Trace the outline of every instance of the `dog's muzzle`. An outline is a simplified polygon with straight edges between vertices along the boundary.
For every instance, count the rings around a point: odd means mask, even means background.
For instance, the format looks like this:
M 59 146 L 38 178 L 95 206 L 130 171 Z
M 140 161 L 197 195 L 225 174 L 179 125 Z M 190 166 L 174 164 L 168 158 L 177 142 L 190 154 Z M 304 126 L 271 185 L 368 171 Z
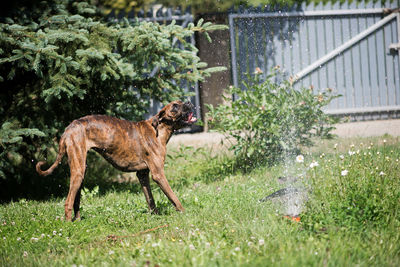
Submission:
M 184 110 L 183 114 L 184 112 L 183 120 L 185 124 L 192 124 L 196 122 L 197 120 L 197 118 L 195 117 L 193 112 L 194 106 L 191 102 L 185 102 L 183 108 Z

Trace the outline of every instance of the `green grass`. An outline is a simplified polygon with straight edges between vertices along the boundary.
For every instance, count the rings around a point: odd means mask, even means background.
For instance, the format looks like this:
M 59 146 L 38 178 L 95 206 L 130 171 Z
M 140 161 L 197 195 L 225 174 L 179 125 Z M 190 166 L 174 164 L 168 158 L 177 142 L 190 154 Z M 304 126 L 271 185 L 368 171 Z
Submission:
M 258 203 L 259 199 L 283 187 L 277 181 L 277 177 L 286 173 L 285 164 L 261 167 L 245 171 L 237 170 L 228 156 L 209 157 L 206 149 L 170 148 L 170 156 L 166 165 L 166 172 L 172 187 L 186 209 L 186 213 L 177 213 L 158 187 L 153 182 L 152 187 L 161 215 L 148 214 L 144 197 L 135 184 L 128 184 L 116 190 L 101 191 L 96 188 L 85 192 L 81 205 L 82 221 L 71 223 L 62 221 L 64 199 L 54 199 L 43 202 L 24 200 L 0 205 L 0 266 L 144 266 L 166 266 L 349 266 L 400 266 L 400 174 L 400 138 L 384 137 L 370 139 L 342 139 L 319 143 L 317 147 L 304 151 L 305 162 L 290 164 L 290 172 L 303 174 L 305 183 L 313 189 L 300 223 L 285 219 L 270 202 Z M 308 166 L 313 160 L 318 162 L 318 166 L 312 169 Z M 348 171 L 346 176 L 340 175 L 344 169 Z M 107 239 L 111 235 L 116 235 L 115 240 Z

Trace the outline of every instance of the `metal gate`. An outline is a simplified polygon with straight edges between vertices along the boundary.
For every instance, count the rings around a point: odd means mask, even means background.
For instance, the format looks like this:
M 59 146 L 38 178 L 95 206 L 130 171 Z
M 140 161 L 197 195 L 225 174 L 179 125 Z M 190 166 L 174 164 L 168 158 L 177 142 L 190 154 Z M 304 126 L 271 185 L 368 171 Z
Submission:
M 394 117 L 399 117 L 400 105 L 400 25 L 399 0 L 386 4 L 367 2 L 340 5 L 340 3 L 314 6 L 303 5 L 299 8 L 294 8 L 283 11 L 274 11 L 269 8 L 248 11 L 238 14 L 229 14 L 233 82 L 235 86 L 241 86 L 242 81 L 246 81 L 246 73 L 253 73 L 258 66 L 266 76 L 273 67 L 278 65 L 283 71 L 285 78 L 291 77 L 297 80 L 295 87 L 314 87 L 316 92 L 321 89 L 330 88 L 342 96 L 331 103 L 326 109 L 327 113 L 342 115 L 350 115 L 354 118 L 361 119 L 370 119 Z

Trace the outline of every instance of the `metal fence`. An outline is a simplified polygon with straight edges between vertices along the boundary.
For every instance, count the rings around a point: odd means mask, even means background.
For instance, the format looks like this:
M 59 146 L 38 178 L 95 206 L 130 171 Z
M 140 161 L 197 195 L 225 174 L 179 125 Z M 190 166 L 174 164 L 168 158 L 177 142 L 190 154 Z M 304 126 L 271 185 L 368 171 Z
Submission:
M 331 103 L 325 112 L 342 115 L 351 115 L 355 118 L 368 119 L 399 117 L 400 105 L 400 25 L 399 0 L 383 4 L 379 1 L 375 3 L 371 1 L 358 3 L 344 4 L 338 2 L 334 4 L 304 5 L 284 10 L 274 10 L 268 7 L 242 11 L 236 14 L 229 14 L 233 82 L 235 86 L 241 86 L 242 82 L 247 80 L 246 75 L 254 72 L 258 66 L 266 76 L 274 66 L 279 66 L 287 78 L 292 77 L 296 79 L 295 87 L 313 87 L 315 91 L 330 88 L 342 96 Z

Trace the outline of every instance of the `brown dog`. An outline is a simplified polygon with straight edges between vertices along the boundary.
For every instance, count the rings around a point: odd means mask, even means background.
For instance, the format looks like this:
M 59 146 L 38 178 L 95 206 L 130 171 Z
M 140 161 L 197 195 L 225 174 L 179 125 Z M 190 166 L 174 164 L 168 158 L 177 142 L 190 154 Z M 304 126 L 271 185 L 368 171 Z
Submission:
M 91 115 L 73 121 L 65 130 L 59 142 L 59 150 L 56 160 L 48 170 L 42 172 L 41 167 L 45 162 L 37 162 L 36 171 L 43 176 L 49 175 L 59 165 L 64 154 L 67 153 L 70 170 L 70 189 L 65 204 L 65 220 L 71 221 L 72 208 L 74 209 L 75 219 L 79 219 L 80 193 L 86 166 L 86 157 L 88 149 L 93 149 L 99 153 L 117 169 L 127 172 L 136 172 L 151 212 L 157 212 L 154 200 L 151 191 L 149 180 L 149 170 L 152 174 L 152 179 L 156 182 L 178 211 L 184 211 L 182 205 L 172 190 L 164 174 L 164 164 L 166 153 L 166 145 L 174 131 L 197 121 L 192 112 L 193 106 L 190 102 L 174 101 L 167 105 L 153 117 L 145 121 L 133 122 L 102 115 Z

